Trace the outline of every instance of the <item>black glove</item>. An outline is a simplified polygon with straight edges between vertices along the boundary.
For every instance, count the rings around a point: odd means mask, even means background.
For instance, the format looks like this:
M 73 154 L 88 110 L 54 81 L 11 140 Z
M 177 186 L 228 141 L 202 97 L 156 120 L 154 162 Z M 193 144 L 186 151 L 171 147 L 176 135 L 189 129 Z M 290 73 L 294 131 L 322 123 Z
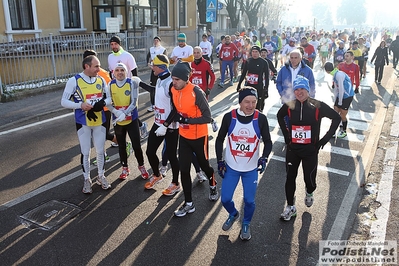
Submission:
M 104 98 L 94 104 L 93 108 L 92 109 L 93 111 L 98 112 L 103 110 L 103 108 L 106 104 Z
M 335 87 L 334 82 L 332 85 L 332 89 L 336 88 Z
M 206 96 L 208 96 L 209 95 L 211 90 L 210 90 L 208 87 L 205 91 Z
M 268 93 L 268 89 L 264 89 L 264 99 L 267 99 L 269 97 Z
M 267 159 L 267 158 L 262 157 L 258 159 L 258 170 L 261 175 L 264 171 L 266 167 Z
M 218 161 L 218 173 L 220 177 L 224 178 L 224 175 L 226 171 L 226 166 L 225 161 L 221 160 L 222 161 Z
M 188 119 L 184 117 L 180 114 L 177 114 L 175 117 L 174 121 L 177 122 L 181 123 L 182 124 L 188 124 Z
M 324 136 L 323 138 L 318 141 L 317 146 L 317 150 L 322 149 L 323 149 L 325 145 L 328 141 Z
M 87 112 L 87 116 L 90 121 L 94 120 L 95 123 L 98 118 L 96 114 L 94 112 L 94 108 L 88 111 Z

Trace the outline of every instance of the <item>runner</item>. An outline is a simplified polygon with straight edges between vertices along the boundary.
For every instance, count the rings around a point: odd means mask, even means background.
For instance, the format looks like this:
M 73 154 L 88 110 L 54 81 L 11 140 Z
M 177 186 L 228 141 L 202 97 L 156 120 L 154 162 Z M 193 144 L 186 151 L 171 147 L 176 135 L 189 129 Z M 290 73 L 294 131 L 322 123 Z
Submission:
M 111 187 L 104 175 L 104 147 L 106 135 L 105 123 L 106 119 L 105 114 L 103 109 L 105 105 L 109 104 L 111 100 L 108 96 L 108 88 L 104 80 L 98 76 L 101 67 L 99 59 L 93 55 L 89 55 L 82 60 L 83 71 L 68 80 L 65 87 L 61 100 L 61 104 L 64 108 L 73 109 L 75 114 L 76 129 L 79 141 L 81 153 L 81 158 L 80 160 L 83 172 L 84 182 L 82 192 L 86 194 L 92 193 L 92 181 L 90 177 L 90 160 L 91 143 L 92 139 L 96 152 L 97 167 L 98 173 L 97 182 L 105 191 Z
M 303 174 L 306 187 L 305 204 L 307 207 L 311 207 L 314 201 L 313 194 L 316 188 L 316 181 L 319 149 L 323 147 L 333 135 L 339 124 L 340 118 L 337 112 L 324 103 L 309 97 L 309 80 L 302 76 L 297 76 L 293 83 L 293 88 L 295 95 L 295 100 L 284 104 L 277 113 L 278 123 L 283 134 L 286 146 L 286 158 L 285 162 L 286 168 L 286 177 L 285 190 L 287 205 L 280 216 L 282 220 L 289 221 L 292 217 L 297 215 L 297 210 L 295 205 L 294 198 L 296 187 L 296 181 L 299 165 L 302 163 Z M 328 131 L 320 140 L 319 137 L 322 117 L 326 117 L 332 120 Z M 288 128 L 285 117 L 289 119 Z
M 244 215 L 240 237 L 243 240 L 251 240 L 250 224 L 255 210 L 255 199 L 258 181 L 258 172 L 262 175 L 266 167 L 267 160 L 272 148 L 272 142 L 270 136 L 269 125 L 266 116 L 255 109 L 257 98 L 257 93 L 254 88 L 248 87 L 239 91 L 239 108 L 225 114 L 223 120 L 215 145 L 218 164 L 218 173 L 223 178 L 221 194 L 221 201 L 229 216 L 221 228 L 225 231 L 229 230 L 240 215 L 234 204 L 233 197 L 234 192 L 241 177 L 241 181 L 243 186 L 244 206 Z M 223 143 L 227 134 L 228 140 L 226 146 L 225 155 L 223 161 Z M 260 155 L 260 141 L 261 137 L 264 144 L 263 151 Z

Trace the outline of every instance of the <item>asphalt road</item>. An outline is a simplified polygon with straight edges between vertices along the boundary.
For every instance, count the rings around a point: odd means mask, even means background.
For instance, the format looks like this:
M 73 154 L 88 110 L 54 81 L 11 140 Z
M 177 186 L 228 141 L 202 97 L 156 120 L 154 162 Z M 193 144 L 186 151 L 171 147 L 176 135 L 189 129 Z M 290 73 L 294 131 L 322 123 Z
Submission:
M 311 208 L 307 208 L 303 201 L 305 193 L 301 169 L 298 174 L 296 197 L 298 216 L 287 223 L 278 219 L 285 206 L 284 185 L 285 181 L 283 139 L 277 125 L 276 114 L 281 104 L 273 83 L 269 89 L 269 95 L 264 112 L 268 118 L 273 141 L 273 150 L 265 173 L 260 176 L 256 201 L 257 205 L 251 227 L 253 239 L 244 243 L 239 237 L 240 223 L 236 223 L 230 231 L 225 232 L 220 228 L 228 215 L 219 202 L 209 202 L 208 197 L 208 184 L 193 183 L 193 199 L 197 211 L 182 218 L 173 217 L 173 211 L 183 203 L 183 192 L 171 198 L 162 196 L 162 191 L 171 181 L 170 170 L 164 181 L 156 186 L 154 190 L 144 191 L 145 181 L 139 175 L 134 154 L 129 159 L 129 166 L 133 170 L 127 181 L 118 180 L 120 172 L 117 149 L 113 148 L 106 149 L 112 160 L 106 164 L 106 175 L 112 186 L 110 190 L 104 191 L 97 185 L 93 185 L 93 193 L 89 195 L 81 194 L 82 184 L 79 149 L 72 112 L 59 107 L 61 91 L 32 97 L 17 102 L 0 104 L 1 117 L 0 136 L 0 260 L 2 265 L 274 265 L 317 265 L 319 256 L 319 241 L 330 239 L 348 239 L 353 232 L 356 214 L 363 192 L 364 176 L 370 169 L 393 93 L 392 69 L 387 70 L 381 87 L 373 83 L 373 69 L 369 66 L 370 73 L 362 82 L 361 93 L 356 95 L 349 113 L 348 134 L 347 139 L 332 139 L 320 153 L 315 202 Z M 237 106 L 238 100 L 234 87 L 226 87 L 222 89 L 216 87 L 212 91 L 209 103 L 215 120 L 220 124 L 224 113 Z M 329 85 L 332 79 L 317 70 L 316 98 L 332 105 L 332 95 Z M 141 119 L 152 125 L 154 114 L 145 112 L 149 104 L 148 93 L 140 95 L 139 110 Z M 216 136 L 209 125 L 211 165 L 216 166 L 214 143 Z M 240 183 L 233 198 L 242 213 L 242 189 Z M 26 217 L 40 221 L 41 226 L 28 222 Z M 57 219 L 64 215 L 68 218 L 57 223 Z M 325 131 L 328 127 L 328 120 L 322 124 Z M 142 150 L 146 150 L 146 142 L 142 141 Z M 93 167 L 92 177 L 96 177 L 96 171 Z M 44 226 L 52 224 L 56 225 L 49 229 Z M 223 181 L 217 176 L 219 186 Z M 196 173 L 192 169 L 193 181 Z

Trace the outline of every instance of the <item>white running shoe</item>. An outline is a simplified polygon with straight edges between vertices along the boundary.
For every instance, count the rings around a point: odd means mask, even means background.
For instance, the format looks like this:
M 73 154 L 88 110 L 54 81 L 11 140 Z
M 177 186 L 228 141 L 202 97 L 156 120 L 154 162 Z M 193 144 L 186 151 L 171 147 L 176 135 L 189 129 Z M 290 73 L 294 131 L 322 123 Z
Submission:
M 292 218 L 290 217 L 295 217 L 297 215 L 297 211 L 295 205 L 292 206 L 288 205 L 287 205 L 283 213 L 282 213 L 280 218 L 286 221 L 288 221 Z
M 148 133 L 147 124 L 146 122 L 143 122 L 141 127 L 140 128 L 140 138 L 143 139 L 147 138 L 148 137 Z
M 214 120 L 213 119 L 211 123 L 213 132 L 217 132 L 218 128 L 217 122 Z
M 166 166 L 161 166 L 159 170 L 161 175 L 165 177 L 168 170 L 168 167 Z
M 105 176 L 104 175 L 100 177 L 99 175 L 97 178 L 96 183 L 99 185 L 101 185 L 102 189 L 106 190 L 110 188 L 111 186 L 108 182 Z
M 92 192 L 92 187 L 91 189 L 92 183 L 92 182 L 90 178 L 86 179 L 84 179 L 84 185 L 82 191 L 85 194 L 91 194 Z
M 305 200 L 305 204 L 307 207 L 311 207 L 314 201 L 313 193 L 308 194 L 307 192 L 305 198 L 304 202 Z
M 197 178 L 199 183 L 203 183 L 203 182 L 208 180 L 208 179 L 205 173 L 201 170 L 201 171 L 197 173 Z

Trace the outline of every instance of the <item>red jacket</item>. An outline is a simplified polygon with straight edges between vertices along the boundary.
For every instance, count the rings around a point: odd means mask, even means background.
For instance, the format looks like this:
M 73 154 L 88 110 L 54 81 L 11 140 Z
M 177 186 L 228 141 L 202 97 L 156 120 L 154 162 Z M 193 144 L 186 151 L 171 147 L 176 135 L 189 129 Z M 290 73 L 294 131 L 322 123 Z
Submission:
M 239 55 L 239 51 L 237 47 L 234 43 L 230 42 L 229 44 L 222 44 L 222 46 L 219 52 L 219 58 L 220 58 L 225 61 L 230 61 L 234 59 L 234 57 L 238 57 Z
M 355 85 L 355 87 L 359 87 L 360 83 L 360 70 L 358 65 L 354 63 L 348 64 L 346 62 L 342 62 L 338 64 L 338 69 L 346 73 L 350 78 L 353 85 Z
M 192 74 L 190 78 L 190 82 L 198 86 L 199 86 L 205 93 L 207 88 L 212 89 L 216 80 L 213 68 L 210 62 L 206 60 L 201 58 L 199 64 L 196 64 L 195 61 L 191 62 Z M 210 81 L 209 79 L 210 76 Z

